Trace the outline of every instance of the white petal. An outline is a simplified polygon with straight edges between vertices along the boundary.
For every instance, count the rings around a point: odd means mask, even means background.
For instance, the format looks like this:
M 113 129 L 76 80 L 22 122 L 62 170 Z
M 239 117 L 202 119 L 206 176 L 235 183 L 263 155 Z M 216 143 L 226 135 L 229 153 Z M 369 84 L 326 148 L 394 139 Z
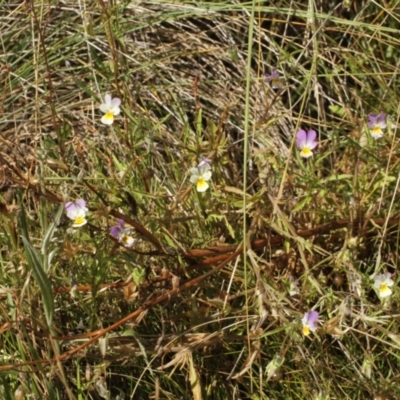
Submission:
M 111 103 L 113 108 L 119 108 L 120 104 L 121 106 L 121 100 L 119 98 L 115 98 L 113 99 L 112 99 Z
M 212 176 L 212 172 L 209 170 L 205 172 L 202 175 L 203 179 L 207 181 L 210 180 L 211 176 Z
M 84 220 L 80 223 L 75 223 L 71 226 L 76 228 L 79 227 L 80 227 L 86 224 L 87 224 L 87 220 L 86 219 L 82 219 Z
M 112 124 L 114 120 L 114 118 L 112 114 L 111 113 L 112 117 L 109 117 L 107 112 L 107 114 L 106 114 L 101 118 L 101 122 L 106 125 L 112 125 Z
M 126 247 L 130 247 L 134 244 L 134 240 L 135 241 L 133 237 L 129 236 L 124 236 L 121 241 Z
M 192 175 L 190 178 L 190 182 L 196 184 L 200 177 L 197 175 Z
M 110 111 L 114 114 L 114 116 L 118 115 L 120 113 L 120 109 L 117 105 L 117 107 L 113 107 Z
M 209 185 L 205 180 L 201 179 L 197 181 L 197 191 L 200 192 L 205 192 L 209 187 Z
M 379 290 L 379 294 L 381 298 L 385 298 L 391 295 L 392 294 L 392 290 L 390 289 L 386 286 L 385 285 L 384 289 Z
M 111 106 L 112 102 L 112 99 L 110 94 L 106 94 L 105 97 L 105 104 L 108 104 L 106 105 Z
M 101 104 L 99 108 L 101 112 L 102 111 L 104 113 L 108 112 L 110 108 L 109 105 L 108 105 L 104 103 L 102 104 Z

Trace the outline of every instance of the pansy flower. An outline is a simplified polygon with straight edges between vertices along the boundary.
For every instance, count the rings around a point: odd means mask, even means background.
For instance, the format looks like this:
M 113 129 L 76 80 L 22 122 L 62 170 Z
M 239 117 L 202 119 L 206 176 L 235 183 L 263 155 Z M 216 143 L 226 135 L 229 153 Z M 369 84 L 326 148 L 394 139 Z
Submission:
M 318 321 L 319 313 L 316 311 L 310 311 L 306 313 L 305 314 L 302 320 L 303 328 L 302 327 L 303 333 L 306 337 L 307 336 L 309 335 L 311 331 L 313 332 L 317 330 L 318 326 Z
M 264 77 L 266 82 L 270 82 L 272 88 L 275 89 L 280 89 L 283 87 L 283 83 L 281 79 L 280 80 L 280 75 L 276 70 L 272 70 L 271 74 L 264 74 Z
M 114 117 L 120 113 L 120 109 L 121 101 L 119 98 L 112 98 L 110 94 L 106 94 L 104 103 L 100 105 L 100 109 L 104 114 L 101 120 L 102 123 L 107 125 L 111 125 L 114 121 Z
M 304 158 L 307 158 L 312 156 L 313 154 L 312 150 L 316 147 L 318 143 L 316 137 L 317 139 L 317 133 L 313 130 L 309 130 L 307 133 L 305 130 L 301 129 L 297 132 L 296 137 L 296 144 L 300 151 L 300 156 Z
M 65 208 L 66 212 L 68 218 L 74 221 L 73 225 L 71 226 L 76 227 L 80 227 L 86 224 L 87 222 L 86 218 L 86 214 L 89 210 L 86 206 L 86 202 L 82 199 L 78 199 L 75 203 L 73 202 L 68 202 L 65 204 Z
M 130 229 L 125 228 L 125 224 L 124 220 L 120 219 L 118 219 L 118 225 L 110 228 L 110 234 L 126 247 L 131 247 L 133 244 L 135 240 L 130 234 Z
M 369 114 L 368 118 L 369 122 L 368 123 L 368 127 L 370 131 L 371 136 L 376 139 L 380 138 L 382 137 L 384 132 L 382 131 L 387 127 L 386 118 L 386 113 L 382 112 L 378 114 L 372 114 L 374 113 Z
M 389 273 L 380 273 L 382 274 L 378 274 L 373 278 L 374 282 L 373 286 L 378 292 L 379 297 L 381 298 L 385 298 L 391 295 L 393 291 L 389 288 L 394 285 L 394 281 L 391 278 L 391 274 Z
M 207 162 L 199 167 L 193 168 L 191 168 L 189 172 L 190 172 L 191 176 L 190 178 L 190 182 L 196 184 L 197 191 L 200 192 L 204 192 L 209 188 L 209 184 L 207 183 L 211 178 L 212 174 L 210 165 Z

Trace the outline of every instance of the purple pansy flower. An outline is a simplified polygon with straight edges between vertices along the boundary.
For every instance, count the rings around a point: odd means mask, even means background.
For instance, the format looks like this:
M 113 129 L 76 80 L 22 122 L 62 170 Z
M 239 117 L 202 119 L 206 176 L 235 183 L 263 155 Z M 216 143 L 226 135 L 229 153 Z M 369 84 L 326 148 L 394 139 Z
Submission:
M 131 247 L 133 244 L 135 240 L 130 234 L 130 230 L 126 228 L 125 229 L 125 224 L 124 220 L 120 219 L 118 219 L 118 225 L 110 228 L 110 234 L 126 247 Z
M 280 74 L 275 70 L 271 70 L 273 71 L 269 74 L 263 74 L 266 82 L 270 82 L 273 89 L 280 89 L 283 87 L 283 83 L 280 77 Z
M 374 113 L 369 114 L 368 118 L 369 122 L 368 123 L 368 127 L 370 131 L 371 136 L 376 139 L 381 138 L 383 135 L 383 129 L 387 128 L 386 117 L 386 113 L 382 112 L 378 114 L 372 114 Z
M 316 137 L 317 139 L 317 133 L 313 130 L 309 130 L 307 133 L 305 130 L 301 129 L 297 132 L 296 136 L 297 140 L 296 141 L 298 149 L 299 148 L 301 157 L 306 158 L 311 157 L 313 154 L 312 150 L 316 147 L 318 143 Z
M 316 311 L 310 311 L 306 313 L 305 314 L 302 320 L 303 328 L 303 333 L 306 337 L 307 336 L 309 335 L 311 330 L 313 332 L 317 330 L 318 326 L 318 321 L 319 313 Z
M 82 199 L 78 199 L 75 203 L 73 202 L 68 202 L 65 204 L 65 208 L 66 212 L 68 218 L 74 221 L 73 225 L 71 226 L 76 227 L 80 227 L 86 224 L 87 222 L 86 218 L 86 214 L 89 210 L 86 206 L 86 202 Z

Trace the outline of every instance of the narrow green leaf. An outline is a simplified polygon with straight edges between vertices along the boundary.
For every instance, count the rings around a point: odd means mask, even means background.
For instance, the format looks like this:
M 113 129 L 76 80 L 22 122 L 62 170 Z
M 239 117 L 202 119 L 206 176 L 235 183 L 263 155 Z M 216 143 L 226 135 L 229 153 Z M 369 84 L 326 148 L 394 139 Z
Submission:
M 26 252 L 27 259 L 28 263 L 32 270 L 33 275 L 41 291 L 43 300 L 43 304 L 47 323 L 49 327 L 51 326 L 54 314 L 54 299 L 51 287 L 51 284 L 43 268 L 43 262 L 42 258 L 40 254 L 31 244 L 27 237 L 22 236 L 22 238 Z
M 293 209 L 292 212 L 297 212 L 303 209 L 306 205 L 310 204 L 311 200 L 312 200 L 311 196 L 307 196 L 298 203 L 296 205 Z
M 48 247 L 49 242 L 50 242 L 54 235 L 55 230 L 58 224 L 65 206 L 62 204 L 56 214 L 54 220 L 50 225 L 43 239 L 41 250 L 42 254 L 45 254 Z
M 44 236 L 41 248 L 41 252 L 44 257 L 43 262 L 43 268 L 46 273 L 48 273 L 50 269 L 51 261 L 51 255 L 53 252 L 49 254 L 48 253 L 49 244 L 51 241 L 64 209 L 64 205 L 62 204 L 59 208 L 55 217 L 53 221 L 50 225 L 47 231 Z
M 196 123 L 196 131 L 198 136 L 200 137 L 202 133 L 202 110 L 200 107 L 197 112 Z

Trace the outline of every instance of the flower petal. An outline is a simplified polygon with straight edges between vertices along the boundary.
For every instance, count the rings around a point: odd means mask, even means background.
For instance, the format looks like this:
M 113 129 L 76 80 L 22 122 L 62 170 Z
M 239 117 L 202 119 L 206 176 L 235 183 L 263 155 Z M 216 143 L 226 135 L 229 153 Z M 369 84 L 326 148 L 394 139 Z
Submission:
M 378 114 L 377 121 L 379 125 L 382 129 L 385 129 L 387 127 L 386 120 L 386 114 L 384 112 L 380 112 L 382 113 Z
M 80 227 L 86 224 L 87 222 L 85 216 L 77 216 L 73 223 L 72 227 L 76 227 L 74 228 Z
M 392 274 L 388 272 L 385 274 L 384 274 L 386 282 L 388 286 L 392 286 L 394 283 L 394 282 L 391 278 Z
M 209 188 L 209 184 L 202 178 L 199 178 L 197 182 L 197 191 L 200 192 L 204 192 Z
M 111 109 L 110 110 L 113 114 L 115 116 L 120 114 L 120 108 L 118 107 L 114 107 Z
M 207 158 L 203 157 L 201 157 L 200 161 L 197 167 L 198 168 L 204 168 L 211 169 L 211 160 Z
M 120 99 L 116 97 L 117 98 L 112 99 L 111 104 L 113 109 L 114 108 L 119 108 L 119 107 L 121 104 L 121 99 Z
M 276 70 L 272 70 L 270 74 L 264 73 L 265 80 L 268 82 L 275 79 L 278 80 L 279 80 L 280 74 Z
M 386 126 L 386 115 L 387 117 L 386 113 L 382 112 L 377 115 L 377 120 L 380 122 L 384 123 Z
M 75 204 L 72 202 L 67 202 L 64 207 L 67 212 L 68 212 L 68 209 L 72 208 L 70 207 L 75 207 Z
M 300 152 L 300 156 L 304 158 L 308 158 L 312 156 L 313 154 L 313 153 L 310 148 L 311 147 L 303 147 L 301 151 Z
M 392 290 L 386 284 L 382 284 L 379 289 L 379 296 L 382 298 L 388 297 L 392 294 Z
M 369 128 L 373 128 L 373 127 L 377 122 L 377 115 L 372 113 L 368 115 L 369 123 L 368 121 L 368 126 Z
M 315 130 L 309 130 L 307 134 L 307 142 L 309 143 L 314 142 L 312 143 L 316 143 L 317 134 Z
M 71 202 L 68 202 L 65 207 L 67 216 L 70 219 L 74 220 L 79 216 L 85 215 L 85 214 L 84 210 L 75 203 Z
M 318 142 L 316 141 L 312 142 L 309 142 L 308 145 L 309 149 L 312 150 L 316 148 L 318 144 Z
M 195 184 L 195 182 L 196 184 L 201 177 L 200 176 L 196 174 L 197 175 L 192 175 L 190 178 L 190 182 Z
M 69 207 L 66 212 L 67 217 L 72 220 L 75 220 L 78 215 L 79 217 L 79 212 L 77 210 L 76 206 L 74 205 L 70 207 Z
M 297 145 L 300 149 L 303 147 L 307 140 L 307 134 L 305 130 L 301 129 L 297 132 L 296 137 L 296 141 Z
M 308 322 L 313 323 L 317 322 L 319 315 L 320 314 L 316 311 L 311 311 L 307 313 L 307 316 Z
M 101 112 L 106 113 L 108 112 L 110 108 L 109 105 L 102 103 L 104 104 L 101 104 L 99 108 Z
M 121 228 L 118 226 L 114 226 L 110 228 L 110 235 L 117 239 L 118 239 L 121 231 Z
M 306 336 L 308 336 L 310 334 L 310 330 L 308 326 L 304 325 L 302 329 L 303 330 L 303 334 Z
M 108 111 L 101 119 L 101 122 L 106 125 L 112 125 L 112 124 L 114 120 L 114 115 L 113 113 Z
M 208 170 L 206 171 L 202 174 L 202 178 L 206 181 L 210 180 L 210 179 L 212 175 L 212 171 Z
M 88 208 L 86 206 L 86 201 L 83 199 L 77 199 L 75 203 L 78 206 L 84 211 L 87 212 L 88 210 Z
M 105 104 L 109 106 L 110 107 L 112 103 L 112 98 L 110 94 L 105 94 L 104 100 L 105 98 Z
M 127 247 L 131 247 L 133 244 L 135 240 L 132 236 L 127 235 L 123 235 L 120 240 L 120 241 L 123 245 Z
M 380 126 L 376 125 L 371 129 L 370 133 L 371 135 L 374 139 L 378 139 L 382 137 L 383 137 L 383 132 Z

